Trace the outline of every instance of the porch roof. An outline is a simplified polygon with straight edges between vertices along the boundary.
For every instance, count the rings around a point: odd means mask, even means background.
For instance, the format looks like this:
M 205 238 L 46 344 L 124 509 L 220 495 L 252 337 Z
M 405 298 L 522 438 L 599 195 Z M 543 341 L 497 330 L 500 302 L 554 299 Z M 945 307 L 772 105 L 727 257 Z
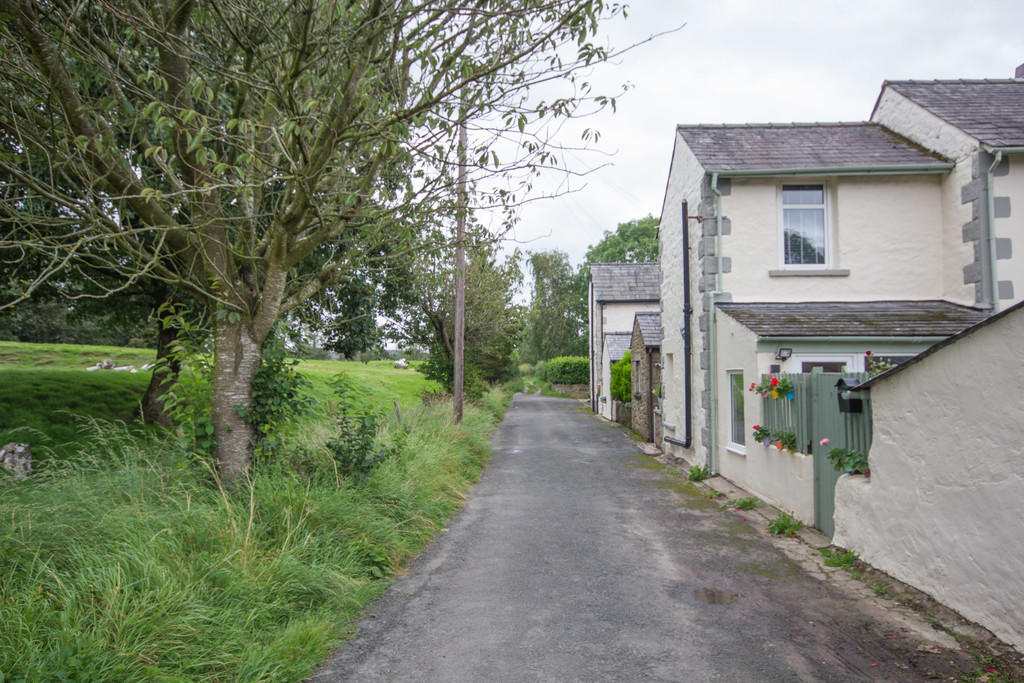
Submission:
M 636 314 L 636 319 L 639 326 L 640 333 L 643 343 L 646 348 L 656 348 L 660 347 L 662 335 L 660 312 L 642 312 Z
M 941 300 L 923 301 L 815 302 L 782 303 L 778 302 L 735 303 L 731 302 L 717 303 L 718 308 L 761 337 L 820 337 L 839 336 L 862 337 L 928 337 L 953 335 L 985 319 L 988 315 L 986 311 Z
M 622 359 L 627 351 L 630 350 L 630 345 L 632 333 L 622 332 L 614 332 L 605 334 L 605 342 L 608 349 L 610 360 L 616 362 Z

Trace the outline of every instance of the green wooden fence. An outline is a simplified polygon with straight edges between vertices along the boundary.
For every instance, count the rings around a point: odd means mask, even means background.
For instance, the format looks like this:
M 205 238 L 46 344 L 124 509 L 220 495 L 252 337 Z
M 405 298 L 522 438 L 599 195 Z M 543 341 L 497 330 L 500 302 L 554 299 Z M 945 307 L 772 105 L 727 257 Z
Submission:
M 816 373 L 778 375 L 790 379 L 794 387 L 793 398 L 762 398 L 763 417 L 761 424 L 772 431 L 783 430 L 795 433 L 797 450 L 813 456 L 815 487 L 815 526 L 830 535 L 834 532 L 833 518 L 835 485 L 841 473 L 836 471 L 827 457 L 832 448 L 855 448 L 865 453 L 869 452 L 872 434 L 871 404 L 868 391 L 853 394 L 861 399 L 861 412 L 845 412 L 841 410 L 837 383 L 842 378 L 864 381 L 870 376 L 866 373 Z M 819 442 L 826 438 L 830 440 L 825 446 Z

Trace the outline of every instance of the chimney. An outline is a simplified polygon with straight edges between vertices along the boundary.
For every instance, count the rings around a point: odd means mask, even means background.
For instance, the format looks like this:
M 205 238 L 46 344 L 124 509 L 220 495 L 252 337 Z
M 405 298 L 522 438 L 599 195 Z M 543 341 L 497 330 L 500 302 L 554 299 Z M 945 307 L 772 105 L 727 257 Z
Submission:
M 1020 64 L 1022 65 L 1017 66 L 1015 71 L 1014 78 L 1017 79 L 1024 79 L 1024 64 Z

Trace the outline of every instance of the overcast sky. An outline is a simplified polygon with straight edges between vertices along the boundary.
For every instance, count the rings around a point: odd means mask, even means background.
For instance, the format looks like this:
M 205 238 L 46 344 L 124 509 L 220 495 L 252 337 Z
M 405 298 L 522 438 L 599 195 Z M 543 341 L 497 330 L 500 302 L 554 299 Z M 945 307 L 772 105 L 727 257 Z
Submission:
M 631 219 L 660 214 L 676 124 L 853 121 L 868 120 L 884 79 L 1011 78 L 1017 65 L 1024 62 L 1024 0 L 864 0 L 837 2 L 822 0 L 714 0 L 708 1 L 632 0 L 628 20 L 619 19 L 606 26 L 607 40 L 616 47 L 684 23 L 684 29 L 637 48 L 611 65 L 602 65 L 590 80 L 612 92 L 618 84 L 629 83 L 633 88 L 619 100 L 617 114 L 595 117 L 566 132 L 574 145 L 583 126 L 601 130 L 599 147 L 611 155 L 574 154 L 566 159 L 578 169 L 610 162 L 608 166 L 572 182 L 578 193 L 524 206 L 514 238 L 520 247 L 531 250 L 559 249 L 568 253 L 574 265 L 581 261 L 588 245 L 599 242 L 603 232 Z

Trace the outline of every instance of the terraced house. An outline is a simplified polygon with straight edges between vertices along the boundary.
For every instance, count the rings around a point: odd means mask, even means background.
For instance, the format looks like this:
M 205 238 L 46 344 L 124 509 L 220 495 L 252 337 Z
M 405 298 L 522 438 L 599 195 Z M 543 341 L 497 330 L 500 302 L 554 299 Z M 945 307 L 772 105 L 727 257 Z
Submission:
M 884 83 L 869 122 L 843 123 L 677 126 L 660 226 L 664 450 L 693 464 L 704 465 L 813 524 L 813 469 L 810 459 L 766 448 L 748 436 L 760 410 L 759 398 L 745 389 L 765 372 L 864 371 L 868 351 L 897 363 L 905 360 L 1024 298 L 1024 79 L 989 81 L 896 81 Z
M 600 263 L 591 265 L 588 299 L 590 376 L 590 401 L 592 410 L 609 420 L 616 420 L 615 405 L 610 395 L 611 364 L 621 359 L 630 348 L 635 314 L 639 312 L 658 312 L 660 288 L 658 264 Z

